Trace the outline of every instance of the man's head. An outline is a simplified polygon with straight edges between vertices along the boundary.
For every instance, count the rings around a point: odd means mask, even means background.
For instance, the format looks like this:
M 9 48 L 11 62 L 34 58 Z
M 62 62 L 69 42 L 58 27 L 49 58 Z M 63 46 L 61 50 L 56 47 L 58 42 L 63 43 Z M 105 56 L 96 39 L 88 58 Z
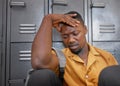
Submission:
M 80 21 L 79 25 L 74 27 L 66 24 L 63 24 L 61 28 L 61 35 L 64 43 L 66 47 L 68 47 L 72 52 L 77 54 L 83 49 L 85 44 L 86 44 L 86 37 L 85 36 L 87 32 L 86 25 L 85 27 L 84 22 L 80 14 L 74 11 L 72 11 L 65 14 L 78 14 L 75 16 L 71 18 L 73 18 L 78 20 L 79 21 Z

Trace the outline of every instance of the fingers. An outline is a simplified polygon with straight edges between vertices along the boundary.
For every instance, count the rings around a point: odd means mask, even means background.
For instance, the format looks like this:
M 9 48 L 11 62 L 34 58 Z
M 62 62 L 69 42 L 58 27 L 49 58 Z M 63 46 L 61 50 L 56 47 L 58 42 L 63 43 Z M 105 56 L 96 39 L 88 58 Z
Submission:
M 66 14 L 64 15 L 69 15 L 71 17 L 77 16 L 77 14 Z
M 63 17 L 63 22 L 74 27 L 77 26 L 79 26 L 77 25 L 81 22 L 76 19 L 72 18 L 73 17 L 77 15 L 78 14 L 65 14 Z
M 72 18 L 78 14 L 63 14 L 65 15 L 61 14 L 63 15 L 55 14 L 57 15 L 54 14 L 52 18 L 53 18 L 53 27 L 57 28 L 58 32 L 60 29 L 60 25 L 58 24 L 63 23 L 64 23 L 69 25 L 75 27 L 79 25 L 80 21 L 77 21 L 79 20 Z
M 61 28 L 58 23 L 55 23 L 53 24 L 54 28 L 58 29 L 56 30 L 60 32 Z

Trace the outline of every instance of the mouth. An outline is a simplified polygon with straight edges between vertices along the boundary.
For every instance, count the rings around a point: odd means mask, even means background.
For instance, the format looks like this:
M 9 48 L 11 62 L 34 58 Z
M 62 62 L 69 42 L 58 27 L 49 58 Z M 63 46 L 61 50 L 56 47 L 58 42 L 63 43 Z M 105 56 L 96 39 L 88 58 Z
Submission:
M 78 48 L 78 44 L 72 44 L 68 46 L 71 50 L 74 50 Z

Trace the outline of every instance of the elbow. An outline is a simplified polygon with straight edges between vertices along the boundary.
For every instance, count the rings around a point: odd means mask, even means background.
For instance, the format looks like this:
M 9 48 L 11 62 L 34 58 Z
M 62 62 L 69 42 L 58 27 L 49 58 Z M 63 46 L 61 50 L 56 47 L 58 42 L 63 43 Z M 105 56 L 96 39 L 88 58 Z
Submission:
M 46 68 L 46 66 L 48 66 L 49 61 L 50 63 L 50 59 L 47 54 L 47 57 L 46 54 L 36 54 L 38 55 L 32 54 L 31 60 L 31 64 L 33 69 L 37 69 Z
M 31 64 L 33 69 L 37 70 L 42 68 L 42 66 L 39 60 L 37 59 L 31 59 Z

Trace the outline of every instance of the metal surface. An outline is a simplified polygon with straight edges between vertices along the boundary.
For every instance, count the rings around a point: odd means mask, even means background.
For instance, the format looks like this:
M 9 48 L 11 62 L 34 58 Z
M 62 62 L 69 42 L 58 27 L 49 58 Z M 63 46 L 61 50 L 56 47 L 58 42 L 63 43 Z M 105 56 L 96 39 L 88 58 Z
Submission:
M 92 3 L 91 6 L 93 8 L 105 8 L 105 3 Z
M 25 2 L 10 2 L 10 7 L 25 7 L 26 6 Z
M 38 30 L 42 20 L 43 16 L 48 13 L 48 0 L 22 0 L 24 1 L 18 0 L 9 0 L 8 5 L 8 7 L 7 14 L 8 12 L 7 19 L 8 17 L 7 22 L 7 45 L 6 58 L 7 56 L 6 63 L 6 86 L 24 86 L 24 82 L 26 78 L 27 72 L 31 67 L 31 47 L 32 42 L 37 31 Z
M 120 7 L 120 0 L 92 0 L 93 2 L 92 1 L 93 5 L 91 9 L 92 15 L 92 28 L 91 32 L 92 42 L 93 45 L 100 48 L 105 50 L 113 54 L 119 63 L 120 65 L 120 57 L 119 59 L 120 53 L 119 55 L 120 49 L 120 34 L 119 36 L 120 32 L 120 15 L 119 17 L 120 13 L 119 9 Z M 100 4 L 96 6 L 96 5 L 94 7 L 94 5 L 95 4 L 98 3 L 102 3 L 100 6 Z
M 2 58 L 1 53 L 2 49 L 1 46 L 2 48 L 1 42 L 2 44 L 2 0 L 0 0 L 0 86 L 3 84 L 1 84 L 2 82 Z
M 1 42 L 0 45 L 0 86 L 1 86 L 2 80 L 2 62 L 1 49 Z
M 26 51 L 26 50 L 22 51 L 19 51 L 19 60 L 22 61 L 30 61 L 31 59 L 31 51 L 29 50 Z
M 0 0 L 0 43 L 2 42 L 2 38 L 1 40 L 2 36 L 2 0 Z
M 60 49 L 63 49 L 64 48 L 64 44 L 61 42 L 53 42 L 53 47 Z
M 93 30 L 92 35 L 93 33 L 93 41 L 120 41 L 120 34 L 119 36 L 120 32 L 120 28 L 119 30 L 120 24 L 119 25 L 120 19 L 120 18 L 119 14 L 120 16 L 120 11 L 118 11 L 120 7 L 120 0 L 104 0 L 106 1 L 102 0 L 93 0 L 94 2 L 92 3 L 103 3 L 103 7 L 105 8 L 96 8 L 98 7 L 94 8 L 93 6 L 92 11 L 92 19 L 93 23 L 92 21 Z
M 31 48 L 31 43 L 15 43 L 11 44 L 11 58 L 10 62 L 11 60 L 10 64 L 11 62 L 10 68 L 11 66 L 10 71 L 10 77 L 9 84 L 12 84 L 10 86 L 15 84 L 24 84 L 24 80 L 26 79 L 27 72 L 30 68 L 31 70 L 31 64 L 30 60 L 26 60 L 25 58 L 31 58 L 31 50 L 30 52 Z M 18 86 L 16 85 L 14 85 L 16 86 Z M 21 85 L 18 85 L 19 86 Z
M 24 4 L 23 2 L 25 2 L 26 6 L 24 7 L 19 7 L 15 6 L 10 9 L 11 13 L 10 16 L 11 14 L 10 20 L 11 18 L 11 42 L 32 42 L 34 37 L 36 33 L 39 28 L 40 22 L 41 24 L 42 19 L 45 14 L 44 13 L 45 9 L 48 9 L 43 7 L 45 6 L 44 0 L 26 0 L 21 3 Z M 18 4 L 22 2 L 20 2 L 15 0 L 12 0 L 12 2 L 16 2 L 18 3 L 14 5 L 20 5 Z
M 6 47 L 5 46 L 6 42 L 5 44 L 6 32 L 7 32 L 6 29 L 6 0 L 0 0 L 0 86 L 5 86 L 5 63 L 6 65 L 5 61 L 6 57 L 5 59 L 5 51 Z
M 67 6 L 68 4 L 68 0 L 53 0 L 52 6 L 57 5 L 63 6 Z

